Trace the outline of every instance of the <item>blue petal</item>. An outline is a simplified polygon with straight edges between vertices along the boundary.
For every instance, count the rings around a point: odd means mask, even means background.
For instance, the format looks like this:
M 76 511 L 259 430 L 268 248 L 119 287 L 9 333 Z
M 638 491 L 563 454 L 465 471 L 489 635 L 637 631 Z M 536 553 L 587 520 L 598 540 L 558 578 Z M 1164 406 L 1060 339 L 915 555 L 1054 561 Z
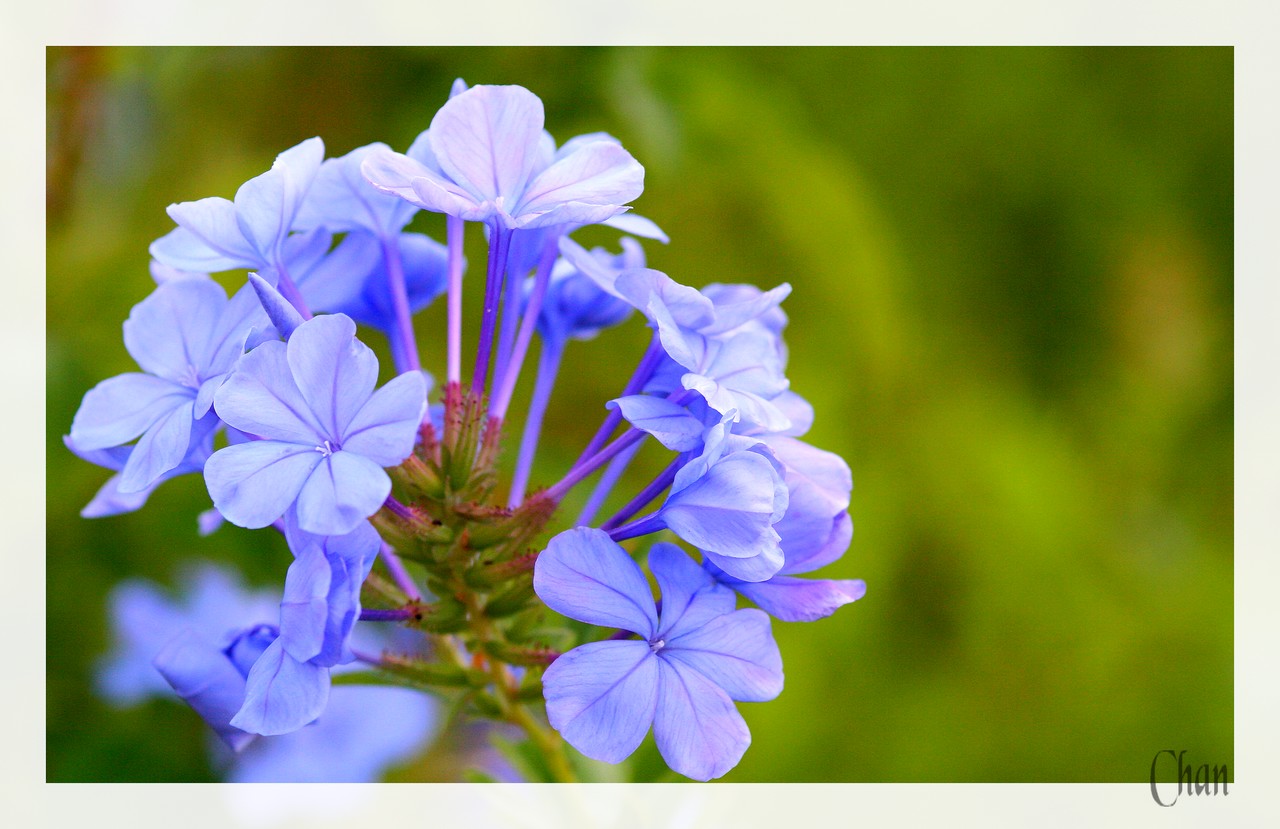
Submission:
M 647 395 L 631 395 L 610 401 L 606 408 L 617 408 L 625 419 L 633 426 L 646 432 L 656 438 L 665 448 L 680 452 L 692 451 L 702 444 L 703 424 L 684 407 L 664 398 Z
M 392 490 L 389 476 L 377 463 L 355 452 L 339 451 L 322 460 L 313 470 L 302 486 L 297 498 L 298 523 L 303 530 L 320 535 L 341 535 L 351 532 L 366 518 L 377 512 Z
M 87 451 L 122 445 L 136 438 L 175 409 L 190 403 L 195 395 L 193 390 L 151 375 L 136 373 L 126 373 L 103 381 L 87 392 L 73 420 L 69 437 L 80 450 Z
M 653 544 L 649 554 L 649 567 L 658 583 L 662 599 L 662 608 L 658 636 L 669 644 L 672 639 L 699 628 L 714 618 L 735 611 L 735 598 L 731 590 L 718 583 L 677 545 L 661 542 Z
M 250 241 L 264 262 L 273 263 L 279 246 L 291 229 L 297 211 L 323 160 L 324 148 L 320 138 L 311 138 L 280 154 L 269 171 L 247 181 L 238 189 L 234 201 L 236 220 L 245 238 Z
M 249 283 L 257 295 L 264 311 L 281 336 L 287 340 L 293 332 L 303 323 L 304 319 L 298 311 L 275 287 L 255 273 L 250 273 L 248 277 Z
M 194 398 L 167 413 L 143 434 L 122 469 L 120 486 L 122 492 L 137 492 L 149 487 L 158 481 L 162 475 L 176 468 L 186 456 L 194 438 L 198 441 L 216 420 L 212 418 L 193 435 L 193 420 Z
M 769 614 L 783 621 L 793 622 L 812 621 L 829 616 L 840 607 L 861 598 L 865 593 L 865 582 L 861 580 L 835 580 L 805 579 L 779 575 L 760 583 L 736 583 L 732 587 Z
M 286 344 L 278 341 L 264 343 L 243 357 L 230 377 L 215 393 L 214 407 L 219 417 L 231 426 L 253 435 L 315 447 L 336 436 L 328 434 L 312 412 L 294 380 L 286 355 Z
M 254 664 L 245 682 L 244 702 L 231 721 L 232 725 L 244 731 L 264 735 L 284 734 L 299 729 L 316 719 L 324 709 L 330 685 L 329 669 L 295 660 L 286 653 L 280 640 L 276 640 Z
M 778 306 L 791 292 L 791 286 L 786 282 L 769 291 L 761 292 L 754 286 L 740 286 L 753 295 L 748 298 L 725 290 L 727 286 L 716 286 L 721 290 L 704 291 L 712 296 L 716 306 L 716 321 L 708 327 L 701 329 L 701 333 L 709 335 L 723 335 L 750 322 L 769 319 L 766 329 L 776 335 L 786 323 L 785 313 L 777 320 L 777 314 L 782 314 Z M 719 301 L 713 298 L 717 296 L 724 298 Z
M 509 211 L 515 207 L 537 162 L 544 116 L 542 103 L 534 94 L 520 86 L 475 86 L 446 102 L 433 118 L 429 131 L 431 146 L 442 169 L 453 181 L 483 201 L 493 201 L 503 198 Z
M 750 744 L 750 734 L 745 722 L 726 693 L 698 672 L 661 656 L 657 659 L 659 671 L 659 690 L 654 722 L 655 739 L 661 755 L 671 769 L 694 780 L 705 781 L 722 776 L 737 764 Z
M 303 398 L 323 429 L 326 437 L 335 439 L 344 434 L 352 418 L 370 398 L 377 380 L 378 361 L 370 348 L 355 338 L 355 323 L 345 315 L 337 314 L 314 318 L 301 325 L 290 338 L 287 347 L 287 360 L 294 380 Z
M 245 237 L 238 224 L 233 203 L 221 197 L 211 197 L 195 201 L 169 205 L 167 213 L 180 227 L 152 243 L 149 250 L 152 257 L 169 266 L 197 272 L 215 272 L 239 268 L 253 268 L 264 264 L 264 260 Z
M 155 658 L 154 665 L 178 694 L 197 712 L 234 751 L 240 751 L 254 739 L 254 735 L 231 725 L 231 721 L 245 699 L 245 680 L 221 651 L 218 645 L 191 629 L 186 629 L 169 642 Z
M 672 493 L 659 513 L 666 526 L 682 538 L 701 549 L 736 558 L 746 558 L 763 554 L 777 548 L 778 536 L 771 526 L 782 516 L 775 513 L 778 490 L 777 474 L 766 459 L 753 452 L 736 452 L 713 464 L 704 476 L 680 491 Z
M 200 383 L 207 364 L 209 344 L 220 312 L 226 301 L 226 294 L 218 283 L 205 279 L 186 279 L 165 283 L 133 308 L 123 327 L 124 343 L 129 353 L 147 373 L 194 388 Z
M 321 453 L 308 446 L 276 441 L 263 440 L 226 447 L 210 456 L 205 468 L 206 483 L 215 506 L 229 522 L 243 527 L 258 528 L 267 526 L 281 516 L 295 500 L 315 468 L 323 459 Z
M 639 747 L 653 720 L 658 697 L 658 661 L 653 655 L 647 642 L 631 640 L 595 642 L 578 647 L 559 657 L 545 670 L 543 685 L 549 722 L 569 743 L 586 756 L 609 763 L 619 763 Z
M 370 396 L 359 411 L 351 419 L 345 432 L 339 435 L 344 449 L 364 456 L 385 467 L 393 466 L 401 462 L 412 452 L 420 423 L 425 413 L 427 384 L 422 372 L 408 372 L 393 379 Z
M 589 224 L 605 220 L 623 211 L 623 206 L 637 198 L 643 191 L 644 169 L 626 150 L 614 141 L 594 141 L 575 148 L 565 156 L 540 173 L 529 183 L 518 208 L 511 212 L 529 228 L 556 224 Z
M 606 627 L 617 627 L 637 633 L 648 640 L 657 629 L 657 612 L 648 584 L 638 565 L 603 530 L 581 527 L 565 531 L 554 537 L 538 557 L 534 573 L 534 589 L 538 596 L 553 610 L 576 620 Z
M 746 582 L 758 582 L 766 580 L 780 572 L 785 562 L 785 555 L 779 547 L 770 547 L 757 555 L 744 558 L 722 555 L 709 551 L 704 551 L 706 559 L 734 578 Z
M 415 151 L 411 147 L 409 156 L 387 151 L 374 151 L 362 162 L 361 170 L 366 180 L 381 192 L 397 196 L 414 205 L 432 211 L 474 220 L 481 220 L 488 215 L 481 203 L 465 189 L 452 182 L 438 170 L 430 168 L 411 156 Z
M 327 599 L 332 578 L 330 564 L 319 546 L 307 546 L 297 553 L 295 560 L 288 568 L 280 610 L 280 639 L 285 652 L 298 661 L 307 661 L 318 655 L 323 648 L 325 629 L 328 617 Z
M 798 546 L 790 541 L 788 535 L 784 533 L 786 518 L 776 526 L 781 536 L 786 561 L 779 574 L 791 575 L 813 571 L 840 558 L 848 548 L 852 537 L 853 527 L 849 513 L 839 513 L 832 522 L 829 535 L 819 544 L 808 546 Z
M 366 180 L 361 171 L 363 160 L 374 152 L 392 152 L 389 146 L 379 142 L 360 147 L 340 157 L 327 160 L 322 164 L 298 213 L 295 228 L 302 229 L 323 226 L 334 232 L 365 230 L 384 235 L 397 232 L 411 219 L 415 208 L 403 199 L 376 189 Z
M 620 214 L 604 221 L 605 225 L 629 234 L 643 238 L 653 239 L 665 243 L 670 242 L 667 234 L 651 220 L 639 215 L 630 212 Z
M 783 676 L 780 652 L 771 632 L 768 615 L 760 610 L 744 609 L 714 618 L 705 624 L 667 640 L 665 648 L 659 653 L 662 657 L 696 670 L 727 693 L 730 698 L 741 701 L 765 701 L 775 698 L 783 689 Z

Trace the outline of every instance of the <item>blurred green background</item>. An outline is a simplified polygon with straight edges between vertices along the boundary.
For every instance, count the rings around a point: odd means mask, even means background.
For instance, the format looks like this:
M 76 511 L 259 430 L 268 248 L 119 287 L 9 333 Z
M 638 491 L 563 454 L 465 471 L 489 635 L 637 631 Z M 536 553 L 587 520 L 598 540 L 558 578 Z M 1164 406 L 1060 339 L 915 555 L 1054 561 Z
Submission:
M 193 518 L 209 501 L 194 475 L 164 485 L 141 513 L 89 522 L 76 515 L 110 473 L 75 459 L 60 443 L 84 392 L 107 376 L 134 369 L 119 335 L 130 308 L 152 290 L 146 245 L 170 229 L 166 204 L 233 192 L 295 142 L 320 134 L 331 157 L 377 139 L 403 151 L 447 97 L 450 81 L 523 84 L 542 97 L 556 139 L 603 129 L 617 136 L 646 168 L 646 190 L 634 207 L 670 232 L 671 245 L 645 244 L 651 264 L 687 284 L 790 282 L 790 381 L 818 411 L 809 442 L 844 456 L 854 472 L 854 544 L 828 575 L 866 579 L 867 597 L 817 624 L 774 624 L 785 661 L 786 689 L 774 703 L 742 705 L 754 743 L 728 781 L 1146 781 L 1155 751 L 1184 748 L 1197 764 L 1233 762 L 1232 50 L 1223 48 L 1045 49 L 648 48 L 98 49 L 48 50 L 47 775 L 50 781 L 209 780 L 203 725 L 185 707 L 161 701 L 118 712 L 92 696 L 92 661 L 108 647 L 103 598 L 114 582 L 137 575 L 169 584 L 190 556 L 235 564 L 253 584 L 280 585 L 289 556 L 279 539 L 230 527 L 201 540 Z M 647 333 L 637 319 L 591 343 L 570 346 L 534 482 L 551 483 L 568 467 L 639 356 Z M 443 309 L 419 316 L 426 367 L 443 374 Z M 435 780 L 452 772 L 427 761 L 397 775 Z M 640 772 L 657 764 L 651 739 L 636 757 Z M 414 227 L 444 237 L 438 216 L 420 216 Z M 613 244 L 614 232 L 581 233 L 585 244 Z M 641 457 L 637 472 L 661 466 L 661 457 Z M 472 231 L 470 261 L 485 261 Z

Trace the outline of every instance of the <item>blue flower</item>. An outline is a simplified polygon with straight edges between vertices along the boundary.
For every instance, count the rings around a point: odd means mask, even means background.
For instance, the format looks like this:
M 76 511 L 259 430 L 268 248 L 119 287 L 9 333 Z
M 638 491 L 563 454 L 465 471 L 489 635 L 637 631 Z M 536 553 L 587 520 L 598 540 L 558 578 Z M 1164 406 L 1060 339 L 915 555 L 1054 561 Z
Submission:
M 801 579 L 793 576 L 815 570 L 838 559 L 848 547 L 852 536 L 852 522 L 847 511 L 852 483 L 848 465 L 838 456 L 784 435 L 768 435 L 762 439 L 783 469 L 789 497 L 786 515 L 773 527 L 779 535 L 784 560 L 776 575 L 764 581 L 745 581 L 726 572 L 710 557 L 703 564 L 715 578 L 743 595 L 771 615 L 783 621 L 811 621 L 831 615 L 839 607 L 861 598 L 865 593 L 865 581 L 855 580 Z
M 176 467 L 161 475 L 149 485 L 135 492 L 124 492 L 120 490 L 121 471 L 134 450 L 134 446 L 120 446 L 97 450 L 85 451 L 78 449 L 68 436 L 64 436 L 64 445 L 81 459 L 117 472 L 105 482 L 92 499 L 80 512 L 81 517 L 88 518 L 106 517 L 135 511 L 143 507 L 153 491 L 163 482 L 179 475 L 200 472 L 212 452 L 213 432 L 207 432 L 203 439 L 190 447 L 187 456 Z
M 533 584 L 538 595 L 550 608 L 581 622 L 624 629 L 641 636 L 640 640 L 611 640 L 582 645 L 559 657 L 546 671 L 543 680 L 549 720 L 567 741 L 588 757 L 618 763 L 637 748 L 652 724 L 660 753 L 673 770 L 699 781 L 720 777 L 737 764 L 750 742 L 750 733 L 732 701 L 763 701 L 775 698 L 783 688 L 781 658 L 764 612 L 734 609 L 734 594 L 716 583 L 677 546 L 655 543 L 648 561 L 662 593 L 662 610 L 659 614 L 641 569 L 600 530 L 580 528 L 559 534 L 538 557 Z
M 395 314 L 383 240 L 372 232 L 356 230 L 350 232 L 333 250 L 313 265 L 298 269 L 295 275 L 299 289 L 311 310 L 345 314 L 357 322 L 387 332 L 394 330 Z M 447 248 L 434 240 L 420 233 L 396 233 L 392 237 L 402 258 L 408 303 L 411 312 L 419 311 L 444 292 L 446 286 Z
M 643 190 L 643 169 L 615 139 L 603 134 L 578 136 L 556 151 L 553 140 L 543 130 L 544 114 L 541 100 L 522 86 L 479 86 L 455 95 L 437 112 L 428 130 L 407 156 L 383 151 L 371 153 L 362 166 L 365 175 L 374 186 L 425 209 L 509 229 L 529 229 L 554 225 L 599 223 L 620 214 Z
M 68 440 L 75 452 L 86 453 L 123 446 L 138 439 L 126 456 L 119 452 L 120 474 L 116 488 L 119 494 L 142 493 L 188 460 L 219 424 L 209 412 L 216 392 L 243 353 L 246 342 L 254 330 L 270 327 L 253 291 L 245 288 L 229 301 L 220 285 L 208 279 L 178 279 L 159 285 L 148 298 L 134 307 L 124 326 L 125 347 L 145 373 L 128 373 L 103 381 L 88 392 L 74 418 Z
M 280 154 L 269 171 L 246 182 L 238 189 L 233 202 L 218 196 L 170 205 L 167 211 L 179 227 L 151 244 L 151 255 L 165 265 L 188 271 L 215 272 L 239 268 L 258 270 L 281 268 L 286 259 L 285 244 L 306 194 L 323 161 L 324 147 L 320 138 L 310 138 Z
M 436 706 L 429 697 L 408 689 L 367 686 L 333 687 L 323 716 L 307 727 L 286 735 L 258 737 L 228 725 L 244 698 L 245 662 L 273 633 L 271 625 L 244 626 L 246 620 L 274 618 L 280 610 L 270 591 L 248 591 L 224 570 L 209 564 L 186 572 L 180 580 L 184 599 L 178 602 L 149 581 L 133 580 L 116 586 L 108 600 L 113 642 L 112 652 L 100 662 L 97 674 L 98 692 L 115 705 L 135 705 L 151 697 L 173 698 L 174 690 L 151 662 L 172 640 L 180 643 L 173 654 L 191 657 L 187 663 L 161 660 L 198 709 L 235 752 L 215 752 L 214 761 L 226 764 L 226 778 L 232 782 L 375 782 L 389 766 L 406 761 L 418 752 L 437 726 Z M 213 681 L 202 689 L 195 680 L 202 676 Z
M 231 523 L 250 528 L 266 527 L 296 504 L 298 528 L 319 535 L 342 535 L 350 532 L 380 507 L 390 492 L 391 482 L 383 467 L 394 466 L 410 455 L 426 405 L 426 384 L 421 372 L 407 372 L 374 392 L 378 369 L 376 356 L 355 338 L 355 323 L 341 314 L 314 318 L 299 326 L 288 342 L 267 342 L 247 354 L 215 398 L 216 411 L 227 424 L 262 439 L 216 451 L 206 464 L 205 479 L 215 506 Z
M 631 313 L 631 306 L 624 301 L 605 292 L 596 281 L 564 258 L 557 261 L 551 275 L 538 320 L 538 331 L 545 340 L 561 343 L 571 338 L 584 340 L 593 338 L 603 329 L 619 324 Z M 613 255 L 601 247 L 586 253 L 599 268 L 619 271 L 630 268 L 643 267 L 645 260 L 644 251 L 636 241 L 624 236 L 621 241 L 622 253 Z M 531 289 L 532 280 L 525 286 Z

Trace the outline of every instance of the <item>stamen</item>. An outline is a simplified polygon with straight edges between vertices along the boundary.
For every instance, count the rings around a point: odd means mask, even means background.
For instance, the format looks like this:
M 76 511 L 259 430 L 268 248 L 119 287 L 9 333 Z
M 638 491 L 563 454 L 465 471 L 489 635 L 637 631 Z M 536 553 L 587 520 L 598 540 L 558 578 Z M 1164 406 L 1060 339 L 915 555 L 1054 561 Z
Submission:
M 657 654 L 665 645 L 665 640 L 660 639 L 655 642 L 650 642 L 651 653 Z
M 319 452 L 325 457 L 329 457 L 334 451 L 329 440 L 325 440 L 322 445 L 317 445 L 314 449 Z

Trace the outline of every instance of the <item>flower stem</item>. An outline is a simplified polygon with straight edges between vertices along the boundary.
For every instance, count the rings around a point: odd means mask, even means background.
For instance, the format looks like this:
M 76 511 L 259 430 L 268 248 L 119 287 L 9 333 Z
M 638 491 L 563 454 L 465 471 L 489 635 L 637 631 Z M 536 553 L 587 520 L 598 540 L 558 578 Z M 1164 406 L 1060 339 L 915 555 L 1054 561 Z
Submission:
M 646 432 L 633 428 L 623 434 L 592 457 L 578 464 L 559 482 L 543 493 L 549 498 L 557 502 L 571 489 L 595 470 L 632 445 L 647 436 Z
M 500 420 L 504 418 L 512 396 L 540 314 L 558 249 L 557 245 L 558 233 L 550 237 L 544 248 L 537 269 L 533 289 L 513 349 L 504 361 L 498 389 L 490 409 L 490 416 Z
M 642 443 L 637 442 L 611 460 L 577 519 L 574 526 L 588 526 L 594 518 L 597 512 L 607 498 L 612 489 L 642 445 Z
M 421 595 L 415 583 L 392 547 L 384 542 L 381 547 L 381 556 L 384 564 L 398 586 L 411 601 L 421 601 Z
M 523 500 L 537 450 L 543 419 L 551 397 L 564 349 L 564 343 L 543 339 L 541 348 L 538 373 L 523 433 L 508 502 L 508 506 L 513 508 Z
M 403 361 L 402 371 L 415 371 L 421 369 L 408 299 L 401 253 L 397 239 L 391 236 L 382 235 L 380 239 L 387 267 L 388 279 L 395 318 L 396 335 Z
M 465 224 L 462 219 L 450 215 L 447 219 L 448 272 L 447 304 L 448 308 L 447 337 L 447 382 L 452 383 L 460 383 L 461 379 L 462 275 L 464 231 Z
M 486 389 L 486 383 L 494 336 L 501 290 L 506 268 L 506 258 L 512 231 L 495 224 L 491 229 L 488 268 L 485 290 L 485 300 L 472 384 L 472 390 L 477 393 L 483 393 Z

